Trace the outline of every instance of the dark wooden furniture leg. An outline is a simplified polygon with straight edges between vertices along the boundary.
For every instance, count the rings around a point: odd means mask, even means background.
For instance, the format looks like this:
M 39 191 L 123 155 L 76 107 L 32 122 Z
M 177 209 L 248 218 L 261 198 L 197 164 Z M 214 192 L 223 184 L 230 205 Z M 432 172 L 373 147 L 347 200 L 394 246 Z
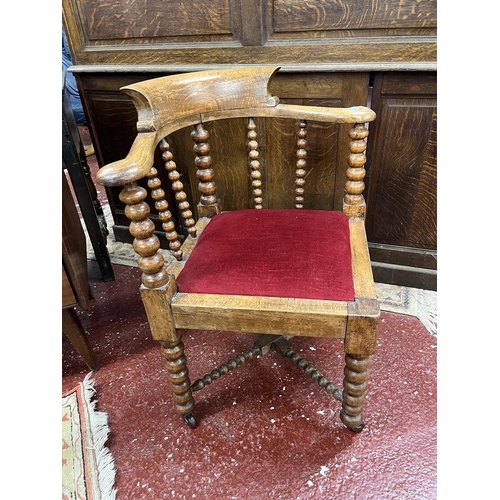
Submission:
M 82 357 L 89 368 L 94 371 L 98 370 L 100 366 L 94 353 L 89 343 L 88 338 L 83 328 L 74 308 L 62 309 L 62 329 L 74 347 Z
M 366 392 L 372 355 L 376 350 L 379 316 L 379 307 L 377 301 L 373 299 L 358 299 L 348 305 L 349 313 L 346 335 L 344 343 L 345 359 L 342 402 L 342 408 L 340 414 L 341 421 L 349 428 L 355 432 L 360 432 L 364 426 L 362 419 L 363 406 Z
M 174 404 L 175 409 L 183 418 L 189 427 L 194 428 L 197 424 L 192 412 L 195 404 L 192 394 L 188 370 L 184 353 L 184 345 L 180 339 L 178 343 L 172 342 L 160 342 L 161 347 L 161 351 L 167 371 L 173 394 Z
M 357 359 L 347 353 L 345 356 L 345 365 L 343 387 L 344 387 L 343 394 L 342 409 L 340 413 L 342 422 L 349 428 L 355 432 L 359 432 L 363 429 L 364 425 L 362 421 L 362 413 L 371 359 L 370 355 L 369 357 Z

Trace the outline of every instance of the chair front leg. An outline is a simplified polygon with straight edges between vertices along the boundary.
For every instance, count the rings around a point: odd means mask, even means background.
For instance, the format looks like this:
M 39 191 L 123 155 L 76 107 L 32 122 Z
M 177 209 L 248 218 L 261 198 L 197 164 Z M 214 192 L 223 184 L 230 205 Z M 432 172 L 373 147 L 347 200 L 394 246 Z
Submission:
M 342 408 L 340 415 L 342 422 L 349 428 L 355 432 L 359 432 L 363 429 L 364 425 L 362 421 L 362 413 L 371 361 L 371 355 L 364 358 L 356 358 L 346 353 L 345 358 L 345 363 L 343 387 Z
M 188 426 L 192 428 L 196 427 L 196 421 L 192 413 L 195 403 L 192 394 L 188 370 L 184 353 L 184 346 L 179 334 L 178 341 L 160 341 L 161 351 L 166 369 L 167 369 L 173 395 L 175 410 L 181 415 Z
M 170 302 L 176 291 L 175 280 L 171 276 L 168 283 L 160 288 L 150 289 L 143 286 L 140 289 L 153 339 L 159 342 L 162 356 L 166 367 L 173 395 L 175 410 L 181 415 L 188 426 L 192 428 L 196 427 L 196 421 L 192 413 L 195 403 L 193 398 L 183 343 L 181 339 L 181 332 L 175 328 L 170 307 Z
M 357 300 L 348 304 L 348 319 L 344 344 L 345 358 L 342 405 L 340 416 L 341 420 L 347 427 L 355 432 L 360 432 L 363 428 L 362 413 L 371 361 L 371 355 L 375 352 L 378 332 L 378 326 L 380 314 L 380 308 L 377 299 L 355 299 Z

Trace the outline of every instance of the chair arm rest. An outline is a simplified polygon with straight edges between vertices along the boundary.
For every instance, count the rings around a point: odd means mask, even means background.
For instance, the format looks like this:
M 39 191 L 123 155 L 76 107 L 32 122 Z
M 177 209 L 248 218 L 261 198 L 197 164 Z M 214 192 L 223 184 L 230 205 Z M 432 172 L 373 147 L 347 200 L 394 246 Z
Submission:
M 286 104 L 279 104 L 275 107 L 269 109 L 268 117 L 272 115 L 287 118 L 300 118 L 308 120 L 312 120 L 337 123 L 364 123 L 373 121 L 376 117 L 375 112 L 369 108 L 362 106 L 358 106 L 347 108 L 339 108 L 315 106 L 290 105 Z
M 96 179 L 99 184 L 110 187 L 122 186 L 129 183 L 138 181 L 146 175 L 153 165 L 155 149 L 157 144 L 157 135 L 155 131 L 148 133 L 141 133 L 137 135 L 126 158 L 109 164 L 100 169 L 96 175 Z
M 158 131 L 144 132 L 139 133 L 133 143 L 130 151 L 125 159 L 108 164 L 98 171 L 96 178 L 98 183 L 110 187 L 114 187 L 137 181 L 144 177 L 153 165 L 154 159 L 154 152 L 158 142 L 158 137 L 162 137 L 184 126 L 199 122 L 201 118 L 205 121 L 236 117 L 249 116 L 274 117 L 302 119 L 336 123 L 364 123 L 373 121 L 376 117 L 375 111 L 363 106 L 358 106 L 347 108 L 336 108 L 313 106 L 279 104 L 274 107 L 255 108 L 251 110 L 240 109 L 219 111 L 209 114 L 204 114 L 185 117 L 179 121 L 171 124 Z

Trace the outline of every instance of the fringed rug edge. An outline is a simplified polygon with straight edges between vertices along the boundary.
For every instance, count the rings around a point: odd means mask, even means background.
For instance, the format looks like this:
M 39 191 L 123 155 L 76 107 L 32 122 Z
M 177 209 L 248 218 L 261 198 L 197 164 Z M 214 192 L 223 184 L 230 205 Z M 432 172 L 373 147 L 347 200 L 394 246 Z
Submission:
M 85 425 L 88 435 L 88 448 L 93 448 L 94 454 L 87 454 L 86 458 L 89 462 L 87 465 L 96 473 L 91 476 L 92 484 L 92 500 L 115 500 L 117 491 L 114 487 L 116 470 L 113 458 L 111 452 L 105 445 L 109 435 L 110 431 L 106 412 L 96 411 L 97 400 L 93 399 L 96 393 L 94 386 L 94 381 L 91 377 L 93 373 L 91 372 L 79 384 L 83 400 L 82 409 L 82 417 L 85 421 Z M 76 390 L 74 389 L 63 394 L 63 399 Z
M 437 291 L 424 290 L 418 289 L 418 311 L 417 316 L 426 328 L 433 336 L 437 336 Z

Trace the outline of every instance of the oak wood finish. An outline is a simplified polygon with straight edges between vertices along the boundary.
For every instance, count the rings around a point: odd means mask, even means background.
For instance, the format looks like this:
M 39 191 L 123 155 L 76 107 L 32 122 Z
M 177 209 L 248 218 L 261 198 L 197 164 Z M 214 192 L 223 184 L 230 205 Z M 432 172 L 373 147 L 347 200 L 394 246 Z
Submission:
M 308 177 L 310 184 L 316 190 L 308 190 L 305 195 L 310 207 L 341 210 L 346 176 L 344 163 L 339 159 L 348 154 L 348 129 L 337 129 L 338 125 L 309 121 L 309 142 L 312 150 L 321 151 L 321 155 L 309 155 L 311 167 Z M 253 189 L 247 182 L 246 160 L 244 156 L 245 144 L 240 141 L 247 126 L 247 119 L 236 119 L 206 123 L 205 127 L 209 133 L 213 159 L 218 165 L 218 194 L 227 210 L 253 207 Z M 277 73 L 270 84 L 271 93 L 280 91 L 280 102 L 286 104 L 306 104 L 336 107 L 348 107 L 367 100 L 368 75 L 350 75 L 318 74 L 307 78 L 302 74 L 284 75 Z M 284 162 L 291 164 L 294 154 L 296 126 L 292 121 L 279 118 L 263 121 L 258 116 L 255 120 L 259 136 L 259 155 L 262 187 L 269 194 L 264 201 L 266 209 L 279 206 L 295 207 L 294 193 L 282 185 L 295 180 L 295 169 L 291 169 L 284 182 L 276 182 L 278 172 L 284 176 L 281 166 Z M 103 155 L 103 163 L 109 163 L 125 156 L 134 141 L 135 125 L 130 118 L 137 113 L 127 112 L 122 125 L 117 119 L 122 113 L 123 98 L 130 99 L 126 96 L 113 93 L 109 95 L 112 103 L 119 103 L 113 112 L 107 104 L 102 108 L 102 91 L 90 94 L 91 112 L 106 128 L 98 128 L 98 136 L 94 143 L 99 158 L 102 150 L 100 141 L 106 140 L 111 131 L 116 139 L 106 145 Z M 191 206 L 196 206 L 198 182 L 194 162 L 193 145 L 189 130 L 181 130 L 169 136 L 170 151 L 175 154 L 175 161 Z M 117 239 L 131 242 L 123 205 L 119 199 L 119 188 L 108 186 L 107 191 L 115 221 L 114 232 Z M 171 194 L 168 190 L 166 194 L 176 230 L 182 240 L 187 234 L 182 224 L 182 217 Z M 168 248 L 168 241 L 158 233 L 163 228 L 151 203 L 151 217 L 163 248 Z M 165 174 L 162 160 L 158 158 L 155 162 L 162 184 L 166 185 L 170 182 Z M 93 77 L 87 82 L 91 87 L 102 86 L 102 81 Z M 304 92 L 305 88 L 310 99 L 298 99 Z M 126 149 L 123 137 L 129 137 Z M 242 152 L 237 155 L 230 155 L 235 150 Z M 113 130 L 108 129 L 108 123 L 113 126 Z M 231 143 L 227 148 L 221 145 Z M 138 182 L 142 187 L 146 187 L 144 183 Z
M 222 376 L 227 374 L 232 370 L 245 363 L 245 362 L 263 354 L 262 347 L 254 344 L 254 348 L 249 349 L 229 360 L 210 372 L 210 374 L 206 374 L 203 378 L 196 380 L 191 387 L 192 391 L 197 391 L 202 389 Z
M 89 113 L 94 117 L 95 134 L 94 144 L 100 164 L 107 164 L 126 156 L 135 138 L 137 114 L 129 97 L 108 87 L 107 82 L 114 86 L 120 83 L 129 84 L 139 77 L 102 79 L 93 77 L 85 78 L 85 86 L 89 89 L 86 102 L 90 105 Z M 316 191 L 308 190 L 305 195 L 311 207 L 341 210 L 346 178 L 345 166 L 341 159 L 348 154 L 348 129 L 310 120 L 308 124 L 310 149 L 323 151 L 321 155 L 310 155 L 311 168 L 308 175 L 311 186 L 315 186 Z M 306 76 L 302 74 L 281 74 L 281 69 L 271 82 L 271 92 L 280 96 L 282 104 L 310 105 L 328 107 L 348 107 L 367 101 L 368 74 L 347 74 L 341 75 L 320 73 Z M 206 128 L 210 135 L 210 143 L 218 166 L 218 193 L 227 210 L 253 207 L 253 189 L 248 183 L 244 168 L 247 161 L 242 154 L 231 159 L 228 152 L 236 148 L 242 150 L 246 147 L 241 142 L 241 135 L 248 125 L 246 119 L 234 119 L 230 121 L 218 121 L 206 124 Z M 266 209 L 275 206 L 295 207 L 293 192 L 283 188 L 283 183 L 276 182 L 276 174 L 283 162 L 290 163 L 294 154 L 290 145 L 296 143 L 296 125 L 289 120 L 278 118 L 264 121 L 256 116 L 255 121 L 259 135 L 259 155 L 262 188 L 268 192 Z M 169 144 L 190 203 L 193 207 L 197 198 L 197 184 L 196 169 L 193 164 L 192 141 L 188 131 L 181 130 L 169 135 Z M 119 199 L 119 187 L 106 187 L 115 223 L 113 230 L 118 241 L 131 241 L 127 227 L 128 223 L 124 214 L 124 206 Z M 169 190 L 166 195 L 176 230 L 182 240 L 187 234 L 182 224 L 182 218 Z M 154 162 L 163 185 L 169 182 L 161 159 L 158 154 Z M 158 232 L 163 230 L 152 203 L 151 218 Z M 296 178 L 293 168 L 288 175 L 292 183 Z M 168 242 L 160 237 L 162 248 L 168 248 Z M 221 143 L 232 143 L 232 148 L 222 148 Z M 146 187 L 145 183 L 139 182 L 142 187 Z M 307 99 L 299 97 L 306 95 Z
M 432 1 L 411 3 L 412 2 L 388 2 L 372 0 L 368 0 L 361 2 L 354 2 L 347 0 L 341 0 L 335 3 L 327 1 L 279 0 L 274 0 L 274 33 L 301 32 L 313 33 L 346 30 L 371 30 L 391 29 L 397 25 L 398 29 L 436 28 L 436 2 Z
M 160 342 L 161 351 L 168 374 L 174 401 L 174 406 L 177 412 L 181 414 L 185 419 L 189 419 L 195 404 L 192 394 L 187 361 L 184 352 L 184 346 L 181 340 L 177 342 Z
M 363 427 L 361 415 L 370 357 L 375 351 L 379 314 L 364 227 L 364 171 L 367 130 L 364 124 L 375 119 L 374 111 L 361 105 L 348 108 L 283 104 L 270 91 L 270 81 L 278 68 L 261 67 L 210 71 L 154 79 L 128 86 L 122 90 L 131 96 L 137 109 L 137 135 L 127 156 L 100 169 L 96 180 L 106 186 L 123 186 L 120 196 L 129 220 L 139 267 L 143 271 L 141 292 L 153 338 L 159 342 L 172 387 L 175 408 L 190 426 L 196 425 L 193 414 L 194 402 L 181 334 L 186 329 L 244 332 L 290 337 L 294 335 L 344 339 L 346 363 L 341 419 L 351 430 L 360 431 Z M 223 210 L 217 187 L 219 164 L 213 157 L 208 126 L 214 122 L 244 118 L 247 125 L 241 129 L 242 150 L 232 150 L 229 158 L 236 158 L 239 152 L 243 153 L 247 183 L 261 178 L 250 174 L 259 170 L 257 150 L 260 144 L 257 121 L 295 119 L 295 144 L 292 148 L 292 171 L 295 175 L 289 185 L 292 200 L 298 208 L 310 208 L 304 193 L 304 179 L 318 164 L 308 164 L 310 144 L 306 138 L 309 121 L 320 122 L 347 131 L 350 139 L 345 160 L 346 177 L 343 209 L 349 220 L 355 300 L 350 302 L 254 296 L 179 293 L 175 281 L 212 217 Z M 146 189 L 137 184 L 145 176 L 160 214 L 168 212 L 164 191 L 154 165 L 155 151 L 159 144 L 171 186 L 189 232 L 182 245 L 172 227 L 170 214 L 165 217 L 164 229 L 177 259 L 166 267 L 159 251 L 160 243 L 151 220 Z M 199 200 L 196 216 L 190 208 L 174 155 L 165 137 L 187 127 L 193 143 L 194 163 L 197 170 Z M 257 197 L 257 206 L 266 206 L 267 192 L 258 184 L 253 184 L 253 198 Z M 221 375 L 216 370 L 194 385 L 197 389 Z M 306 365 L 291 353 L 292 361 Z M 282 166 L 282 172 L 290 171 L 290 166 Z M 317 376 L 325 387 L 330 383 Z M 249 350 L 249 359 L 257 353 Z M 334 387 L 330 393 L 340 394 Z M 281 172 L 275 164 L 277 176 Z
M 240 68 L 221 71 L 210 71 L 193 73 L 186 77 L 182 75 L 150 80 L 125 87 L 121 90 L 131 96 L 137 109 L 138 117 L 137 130 L 139 132 L 126 159 L 107 165 L 98 172 L 97 181 L 107 186 L 118 186 L 137 181 L 145 176 L 153 164 L 154 148 L 162 138 L 182 128 L 216 120 L 241 117 L 297 118 L 335 123 L 364 123 L 374 120 L 375 114 L 370 109 L 360 106 L 349 108 L 335 108 L 280 104 L 279 99 L 270 95 L 267 87 L 269 78 L 280 68 Z M 218 86 L 229 86 L 230 92 L 223 98 L 214 98 L 212 93 L 217 91 Z M 196 77 L 191 75 L 199 75 L 200 80 L 195 87 L 191 88 Z M 200 90 L 200 83 L 213 90 Z M 233 83 L 236 77 L 241 78 L 241 84 Z
M 138 50 L 142 65 L 175 64 L 247 64 L 253 60 L 261 64 L 311 64 L 328 62 L 342 64 L 360 62 L 364 63 L 431 62 L 436 60 L 437 11 L 435 0 L 402 2 L 398 0 L 371 0 L 364 2 L 353 0 L 328 1 L 324 0 L 215 0 L 209 3 L 190 0 L 179 2 L 172 0 L 131 0 L 125 3 L 118 0 L 97 3 L 86 0 L 63 0 L 63 18 L 67 32 L 78 34 L 68 40 L 76 65 L 118 65 L 135 64 Z

